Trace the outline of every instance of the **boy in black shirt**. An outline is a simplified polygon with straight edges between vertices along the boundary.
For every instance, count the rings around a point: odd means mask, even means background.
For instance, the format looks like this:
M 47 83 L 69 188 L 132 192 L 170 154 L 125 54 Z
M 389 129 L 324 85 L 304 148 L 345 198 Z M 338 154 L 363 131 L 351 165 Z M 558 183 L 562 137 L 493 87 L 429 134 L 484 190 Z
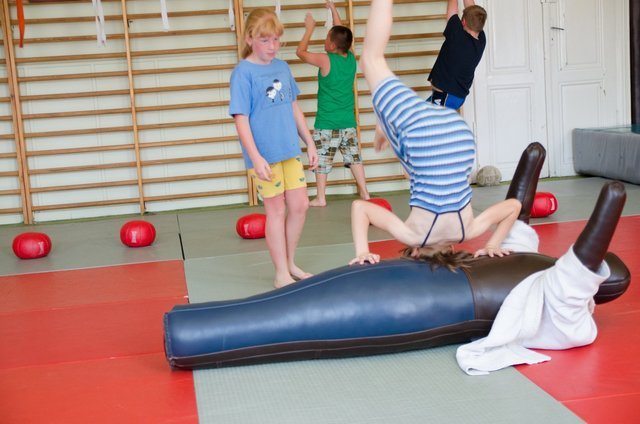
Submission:
M 474 0 L 464 0 L 464 8 L 461 20 L 458 15 L 458 0 L 448 0 L 447 13 L 448 22 L 444 31 L 445 40 L 428 79 L 432 86 L 432 94 L 427 101 L 454 109 L 461 108 L 472 84 L 475 70 L 482 56 L 486 43 L 486 39 L 483 28 L 486 21 L 487 13 L 482 7 L 475 5 Z

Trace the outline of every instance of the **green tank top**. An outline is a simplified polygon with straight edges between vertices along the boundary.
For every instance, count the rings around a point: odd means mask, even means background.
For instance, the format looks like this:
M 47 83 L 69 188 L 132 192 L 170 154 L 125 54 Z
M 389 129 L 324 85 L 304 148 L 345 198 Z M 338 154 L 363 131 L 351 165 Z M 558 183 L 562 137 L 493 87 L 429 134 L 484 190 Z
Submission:
M 327 76 L 323 76 L 318 71 L 318 80 L 317 113 L 314 126 L 315 129 L 335 129 L 352 128 L 356 126 L 354 107 L 354 98 L 353 87 L 356 70 L 356 58 L 350 50 L 346 57 L 332 53 L 328 53 L 330 61 L 330 70 Z

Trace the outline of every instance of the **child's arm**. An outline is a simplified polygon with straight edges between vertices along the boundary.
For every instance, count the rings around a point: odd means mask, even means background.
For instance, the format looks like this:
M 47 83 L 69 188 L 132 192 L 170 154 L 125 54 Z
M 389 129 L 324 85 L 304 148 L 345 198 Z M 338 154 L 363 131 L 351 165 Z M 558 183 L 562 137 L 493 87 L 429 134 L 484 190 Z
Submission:
M 333 21 L 333 25 L 342 25 L 342 22 L 338 12 L 335 5 L 332 0 L 326 0 L 325 5 L 326 8 L 331 10 L 332 19 Z
M 465 8 L 475 5 L 475 1 L 473 0 L 464 0 L 463 3 Z
M 447 9 L 447 20 L 459 12 L 458 5 L 458 0 L 448 0 Z M 466 8 L 467 5 L 467 1 L 470 1 L 468 0 L 464 0 L 464 4 Z M 473 3 L 473 1 L 470 2 Z
M 392 8 L 393 4 L 392 0 L 373 0 L 370 7 L 369 14 L 365 31 L 365 36 L 360 59 L 360 65 L 372 93 L 382 80 L 393 75 L 385 59 L 384 52 L 390 38 L 392 25 Z
M 496 224 L 496 228 L 484 247 L 475 252 L 474 257 L 485 255 L 492 256 L 502 256 L 510 253 L 510 250 L 500 248 L 503 241 L 506 237 L 517 219 L 521 209 L 521 203 L 515 199 L 507 199 L 496 204 L 487 209 L 475 218 L 469 229 L 468 234 L 469 239 L 477 237 L 489 229 L 492 225 Z
M 296 125 L 297 130 L 299 135 L 305 143 L 307 147 L 307 153 L 309 165 L 309 170 L 313 170 L 317 167 L 318 163 L 318 158 L 316 149 L 315 144 L 311 136 L 310 131 L 306 122 L 304 115 L 296 100 L 292 104 L 294 113 L 294 117 Z
M 368 233 L 370 224 L 390 234 L 398 241 L 405 244 L 411 244 L 415 241 L 413 231 L 397 216 L 392 212 L 387 209 L 370 202 L 362 200 L 357 200 L 352 203 L 351 214 L 352 235 L 354 242 L 356 257 L 349 262 L 349 265 L 356 264 L 364 264 L 365 262 L 376 263 L 380 261 L 380 255 L 369 252 Z
M 240 114 L 236 114 L 234 117 L 236 128 L 241 142 L 253 164 L 255 172 L 260 179 L 267 181 L 271 181 L 271 168 L 268 162 L 260 154 L 256 146 L 250 126 L 248 116 Z
M 374 149 L 376 152 L 380 152 L 388 147 L 389 143 L 378 121 L 376 121 L 375 131 L 373 143 L 374 145 Z
M 320 69 L 322 75 L 325 76 L 330 72 L 330 61 L 328 55 L 324 53 L 313 53 L 308 51 L 308 46 L 315 27 L 316 23 L 311 14 L 312 13 L 307 13 L 305 17 L 305 31 L 296 51 L 296 55 L 304 62 L 316 66 Z

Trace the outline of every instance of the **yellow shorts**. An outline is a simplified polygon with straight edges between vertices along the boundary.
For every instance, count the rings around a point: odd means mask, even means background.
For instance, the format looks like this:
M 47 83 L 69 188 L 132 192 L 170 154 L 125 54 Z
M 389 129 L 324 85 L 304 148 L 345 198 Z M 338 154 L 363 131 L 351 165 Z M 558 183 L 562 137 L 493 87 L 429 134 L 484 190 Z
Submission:
M 264 198 L 272 198 L 284 193 L 287 190 L 291 190 L 306 187 L 306 179 L 303 166 L 300 157 L 296 157 L 277 163 L 271 164 L 272 176 L 271 181 L 262 180 L 258 178 L 253 168 L 248 171 L 250 176 L 254 180 L 258 193 Z

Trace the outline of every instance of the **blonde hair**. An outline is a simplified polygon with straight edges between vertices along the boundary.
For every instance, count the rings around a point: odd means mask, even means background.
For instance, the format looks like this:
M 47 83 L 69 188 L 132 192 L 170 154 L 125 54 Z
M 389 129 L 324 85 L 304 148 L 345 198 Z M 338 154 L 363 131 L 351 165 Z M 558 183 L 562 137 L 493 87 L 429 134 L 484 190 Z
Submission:
M 446 267 L 450 271 L 455 272 L 459 269 L 464 269 L 469 268 L 471 263 L 474 259 L 470 253 L 463 251 L 454 251 L 453 246 L 443 249 L 439 249 L 432 246 L 426 246 L 424 247 L 405 247 L 400 251 L 403 257 L 426 262 L 430 264 L 432 270 L 442 267 Z
M 265 8 L 256 8 L 248 16 L 245 22 L 243 36 L 241 40 L 241 57 L 244 59 L 252 53 L 252 48 L 246 41 L 247 38 L 254 38 L 262 36 L 273 36 L 271 35 L 281 36 L 284 31 L 284 27 L 274 12 Z

